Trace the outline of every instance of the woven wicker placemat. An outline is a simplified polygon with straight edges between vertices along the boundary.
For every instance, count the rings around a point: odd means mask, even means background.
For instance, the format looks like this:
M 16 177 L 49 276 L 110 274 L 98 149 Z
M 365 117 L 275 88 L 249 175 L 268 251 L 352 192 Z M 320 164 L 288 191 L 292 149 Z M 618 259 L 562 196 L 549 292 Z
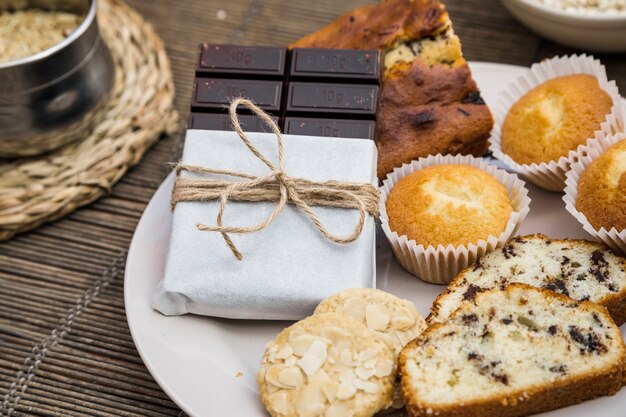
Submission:
M 151 26 L 135 11 L 120 0 L 100 0 L 98 18 L 101 33 L 112 53 L 116 68 L 116 82 L 102 122 L 91 131 L 84 140 L 61 148 L 43 157 L 14 160 L 0 165 L 0 240 L 7 240 L 17 233 L 33 229 L 45 222 L 56 220 L 93 201 L 107 193 L 129 168 L 138 163 L 145 152 L 162 134 L 173 134 L 177 128 L 178 115 L 173 107 L 174 89 L 169 61 L 162 41 Z

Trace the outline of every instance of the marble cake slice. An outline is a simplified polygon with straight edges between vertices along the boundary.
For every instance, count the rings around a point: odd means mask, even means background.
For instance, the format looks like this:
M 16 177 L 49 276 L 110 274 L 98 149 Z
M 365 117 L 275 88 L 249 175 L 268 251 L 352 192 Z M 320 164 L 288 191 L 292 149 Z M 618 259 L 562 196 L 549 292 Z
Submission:
M 503 248 L 485 255 L 478 263 L 467 268 L 451 281 L 447 290 L 437 297 L 427 319 L 428 324 L 446 321 L 447 317 L 464 301 L 473 300 L 477 293 L 493 288 L 503 288 L 512 283 L 522 283 L 564 294 L 578 301 L 591 301 L 602 305 L 607 308 L 614 321 L 619 325 L 626 323 L 626 259 L 615 254 L 603 244 L 582 240 L 556 240 L 540 234 L 516 237 Z
M 612 395 L 619 391 L 624 381 L 626 352 L 622 335 L 604 307 L 590 302 L 578 302 L 560 294 L 522 284 L 513 284 L 504 290 L 496 289 L 477 294 L 475 302 L 465 302 L 443 323 L 438 323 L 430 327 L 402 351 L 399 359 L 403 399 L 409 416 L 469 417 L 488 416 L 511 417 L 524 416 L 563 407 L 604 395 Z
M 345 14 L 326 27 L 291 44 L 289 48 L 304 47 L 348 49 L 381 49 L 384 55 L 384 67 L 383 88 L 379 99 L 377 134 L 379 156 L 378 175 L 381 180 L 394 168 L 415 159 L 432 154 L 469 154 L 480 156 L 487 151 L 489 134 L 493 125 L 492 115 L 482 99 L 467 63 L 463 58 L 460 40 L 453 30 L 449 16 L 443 4 L 436 0 L 388 0 L 380 3 L 355 9 Z

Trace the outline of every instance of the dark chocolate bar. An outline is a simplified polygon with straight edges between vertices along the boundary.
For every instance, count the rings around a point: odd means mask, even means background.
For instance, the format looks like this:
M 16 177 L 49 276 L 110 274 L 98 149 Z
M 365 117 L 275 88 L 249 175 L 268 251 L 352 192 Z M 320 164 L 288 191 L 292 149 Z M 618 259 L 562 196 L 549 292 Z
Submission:
M 350 82 L 357 81 L 361 83 L 371 82 L 375 84 L 379 82 L 380 72 L 380 55 L 377 50 L 355 50 L 316 49 L 304 48 L 298 48 L 291 51 L 290 77 L 295 79 L 312 78 L 337 79 L 341 82 Z
M 236 75 L 251 75 L 255 77 L 264 76 L 278 78 L 282 78 L 284 73 L 286 58 L 286 50 L 283 48 L 256 46 L 220 45 L 212 45 L 202 44 L 200 47 L 199 61 L 197 69 L 197 74 L 223 75 L 221 76 Z
M 201 108 L 220 109 L 229 104 L 233 97 L 244 97 L 250 99 L 263 109 L 269 111 L 279 111 L 281 103 L 282 82 L 278 81 L 268 81 L 233 79 L 201 78 L 197 78 L 195 88 L 194 98 L 192 104 L 192 109 Z
M 218 130 L 233 131 L 229 114 L 223 113 L 191 113 L 188 122 L 188 129 Z M 251 115 L 238 115 L 239 122 L 244 131 L 257 132 L 262 132 L 271 133 L 272 131 L 259 117 Z M 278 124 L 279 121 L 276 117 L 275 120 Z
M 375 122 L 366 120 L 352 120 L 332 119 L 287 117 L 284 123 L 284 133 L 289 134 L 311 136 L 350 138 L 355 138 L 374 139 L 375 135 Z
M 334 113 L 361 114 L 375 116 L 378 93 L 378 86 L 372 85 L 361 85 L 345 84 L 323 83 L 293 82 L 289 84 L 289 89 L 286 112 L 295 112 Z
M 375 119 L 379 89 L 380 67 L 380 53 L 376 51 L 337 50 L 327 49 L 296 49 L 292 51 L 274 47 L 201 44 L 189 122 L 189 129 L 232 130 L 226 108 L 233 98 L 242 97 L 250 99 L 263 109 L 275 116 L 281 130 L 290 134 L 373 139 L 375 135 Z M 250 115 L 250 110 L 240 109 L 242 127 L 249 131 L 269 131 L 259 119 Z

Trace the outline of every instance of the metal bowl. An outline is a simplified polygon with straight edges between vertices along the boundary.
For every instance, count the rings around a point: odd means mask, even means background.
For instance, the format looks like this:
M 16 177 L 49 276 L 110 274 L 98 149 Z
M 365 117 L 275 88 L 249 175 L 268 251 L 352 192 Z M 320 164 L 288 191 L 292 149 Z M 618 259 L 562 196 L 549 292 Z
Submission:
M 36 155 L 47 152 L 83 137 L 102 114 L 114 81 L 115 68 L 110 52 L 100 36 L 96 16 L 97 0 L 0 0 L 0 10 L 17 10 L 35 8 L 76 13 L 84 17 L 78 28 L 59 44 L 29 57 L 0 64 L 0 157 L 7 158 Z

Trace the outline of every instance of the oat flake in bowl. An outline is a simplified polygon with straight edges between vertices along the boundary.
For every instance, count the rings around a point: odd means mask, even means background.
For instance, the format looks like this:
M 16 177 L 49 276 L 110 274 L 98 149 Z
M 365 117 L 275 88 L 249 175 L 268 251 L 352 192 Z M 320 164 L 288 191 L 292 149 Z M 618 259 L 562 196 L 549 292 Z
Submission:
M 607 53 L 617 53 L 626 52 L 626 0 L 501 0 L 502 4 L 519 20 L 531 29 L 541 35 L 554 41 L 580 50 Z
M 34 55 L 60 43 L 72 33 L 82 22 L 83 16 L 72 13 L 57 11 L 46 11 L 38 9 L 27 9 L 15 11 L 0 11 L 0 62 L 8 62 Z
M 577 11 L 600 12 L 626 12 L 626 0 L 534 0 L 547 6 L 556 8 L 567 11 Z

